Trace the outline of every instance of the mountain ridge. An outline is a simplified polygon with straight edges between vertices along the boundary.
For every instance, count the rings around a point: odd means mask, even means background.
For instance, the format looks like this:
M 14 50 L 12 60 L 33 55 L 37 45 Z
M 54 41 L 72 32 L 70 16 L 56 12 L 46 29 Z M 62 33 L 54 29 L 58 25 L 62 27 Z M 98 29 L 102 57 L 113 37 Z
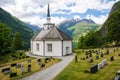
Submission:
M 29 28 L 29 27 L 25 25 L 25 23 L 21 21 L 17 18 L 13 16 L 8 12 L 1 8 L 0 9 L 0 22 L 1 22 L 5 24 L 10 28 L 11 28 L 12 35 L 11 33 L 12 37 L 13 37 L 16 32 L 19 32 L 21 35 L 22 40 L 24 41 L 25 49 L 26 49 L 30 47 L 30 40 L 33 34 L 33 30 Z
M 59 29 L 60 29 L 64 32 L 71 37 L 73 37 L 73 41 L 77 42 L 76 41 L 80 38 L 79 37 L 83 35 L 84 32 L 84 36 L 86 34 L 91 30 L 98 30 L 96 29 L 100 26 L 93 21 L 94 20 L 88 19 L 68 19 L 70 20 L 66 20 L 62 22 L 58 25 Z

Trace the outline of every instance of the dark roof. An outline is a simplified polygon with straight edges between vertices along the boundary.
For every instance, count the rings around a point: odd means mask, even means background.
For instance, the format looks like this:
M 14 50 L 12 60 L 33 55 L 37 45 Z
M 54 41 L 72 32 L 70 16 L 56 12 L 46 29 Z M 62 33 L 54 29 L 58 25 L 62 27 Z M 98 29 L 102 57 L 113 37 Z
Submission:
M 44 27 L 37 35 L 33 36 L 32 40 L 72 40 L 72 38 L 71 38 L 59 29 L 58 28 L 54 26 L 55 27 L 52 27 L 46 30 L 44 30 Z

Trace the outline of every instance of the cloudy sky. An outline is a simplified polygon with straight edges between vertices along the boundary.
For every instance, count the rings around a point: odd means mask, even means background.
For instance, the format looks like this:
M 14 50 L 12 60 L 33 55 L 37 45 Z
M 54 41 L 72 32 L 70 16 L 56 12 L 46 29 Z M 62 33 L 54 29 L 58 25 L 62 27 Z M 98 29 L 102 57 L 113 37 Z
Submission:
M 45 22 L 46 22 L 47 5 L 49 2 L 50 6 L 50 11 L 52 20 L 51 22 L 58 24 L 62 21 L 67 19 L 76 18 L 84 19 L 85 18 L 94 20 L 96 23 L 100 24 L 104 23 L 104 22 L 108 16 L 109 13 L 111 8 L 115 2 L 119 1 L 117 0 L 0 0 L 0 7 L 1 7 L 5 10 L 9 12 L 13 15 L 20 19 L 21 20 L 25 22 L 29 22 L 31 24 L 40 26 Z

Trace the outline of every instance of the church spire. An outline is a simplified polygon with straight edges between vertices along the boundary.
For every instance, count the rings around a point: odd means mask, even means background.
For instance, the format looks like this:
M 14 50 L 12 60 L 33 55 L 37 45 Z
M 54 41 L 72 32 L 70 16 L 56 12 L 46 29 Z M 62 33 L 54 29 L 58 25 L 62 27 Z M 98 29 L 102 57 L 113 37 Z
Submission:
M 50 14 L 49 3 L 48 4 L 47 15 L 47 23 L 50 23 L 51 17 L 50 19 Z
M 47 17 L 50 17 L 50 13 L 49 4 L 48 2 L 48 8 L 47 13 Z

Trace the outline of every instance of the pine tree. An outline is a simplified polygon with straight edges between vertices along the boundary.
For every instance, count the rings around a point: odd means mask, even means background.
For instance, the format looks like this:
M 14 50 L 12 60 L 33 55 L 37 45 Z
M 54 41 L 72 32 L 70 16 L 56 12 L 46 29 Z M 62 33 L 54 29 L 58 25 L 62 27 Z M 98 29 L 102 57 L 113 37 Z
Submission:
M 10 33 L 11 29 L 6 26 L 8 25 L 4 25 L 6 24 L 0 22 L 0 51 L 1 55 L 3 53 L 9 52 L 10 50 L 11 42 Z
M 22 50 L 21 49 L 23 48 L 23 44 L 22 40 L 20 36 L 20 33 L 18 32 L 16 33 L 15 33 L 12 44 L 12 51 Z

